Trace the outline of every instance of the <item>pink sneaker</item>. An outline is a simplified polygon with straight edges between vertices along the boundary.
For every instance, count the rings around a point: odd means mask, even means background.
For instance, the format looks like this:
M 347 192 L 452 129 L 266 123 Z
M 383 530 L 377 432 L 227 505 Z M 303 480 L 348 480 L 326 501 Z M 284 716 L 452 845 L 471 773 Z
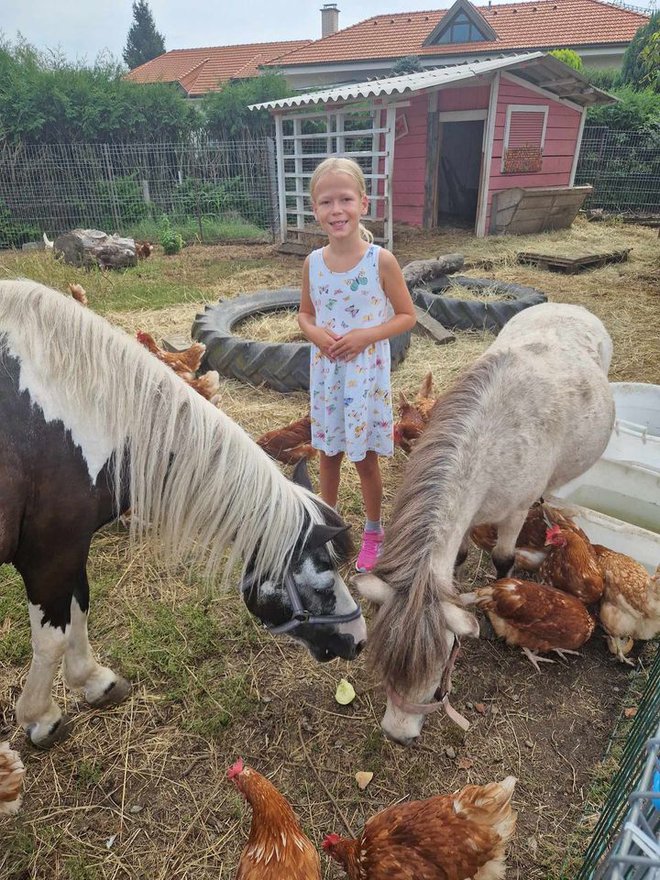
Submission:
M 384 532 L 382 529 L 378 531 L 364 531 L 362 537 L 362 541 L 359 553 L 356 562 L 356 570 L 359 572 L 368 572 L 374 567 L 380 554 L 384 537 Z

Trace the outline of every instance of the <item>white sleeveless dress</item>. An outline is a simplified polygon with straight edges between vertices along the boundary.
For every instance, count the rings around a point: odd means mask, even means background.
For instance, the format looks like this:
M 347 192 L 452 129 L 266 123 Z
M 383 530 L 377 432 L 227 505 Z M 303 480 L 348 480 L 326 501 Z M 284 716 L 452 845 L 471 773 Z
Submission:
M 390 340 L 383 340 L 370 345 L 352 361 L 333 361 L 325 357 L 315 345 L 311 345 L 310 389 L 312 445 L 329 456 L 344 451 L 351 461 L 361 461 L 369 450 L 385 456 L 393 455 L 393 432 L 390 380 Z M 393 311 L 380 283 L 378 268 L 380 247 L 371 244 L 360 262 L 348 272 L 334 272 L 327 268 L 321 249 L 311 252 L 309 260 L 310 295 L 316 314 L 316 324 L 342 336 L 352 329 L 362 329 L 382 324 L 392 316 Z

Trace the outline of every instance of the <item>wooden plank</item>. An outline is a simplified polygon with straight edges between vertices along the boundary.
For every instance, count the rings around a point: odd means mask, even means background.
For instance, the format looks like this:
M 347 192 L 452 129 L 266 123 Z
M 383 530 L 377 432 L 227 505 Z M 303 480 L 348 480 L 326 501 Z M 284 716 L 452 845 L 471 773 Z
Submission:
M 414 306 L 417 319 L 417 323 L 412 331 L 419 335 L 430 336 L 440 344 L 445 344 L 450 342 L 454 342 L 456 338 L 454 333 L 446 328 L 424 310 L 417 306 Z
M 560 255 L 551 255 L 532 252 L 518 252 L 517 261 L 522 264 L 529 264 L 538 266 L 546 270 L 573 274 L 590 269 L 597 268 L 609 263 L 615 263 L 627 261 L 631 248 L 604 253 L 588 254 L 578 257 L 571 257 Z

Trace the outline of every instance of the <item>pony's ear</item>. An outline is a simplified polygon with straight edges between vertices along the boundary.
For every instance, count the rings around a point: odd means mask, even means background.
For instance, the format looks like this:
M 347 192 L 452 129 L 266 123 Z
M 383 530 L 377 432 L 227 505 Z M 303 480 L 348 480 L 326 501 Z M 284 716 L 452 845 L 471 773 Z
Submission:
M 479 625 L 475 616 L 452 602 L 443 602 L 443 608 L 448 628 L 458 636 L 469 636 L 478 638 L 480 634 Z
M 333 526 L 325 524 L 315 524 L 311 530 L 308 538 L 305 543 L 305 549 L 312 550 L 322 546 L 327 543 L 333 540 L 339 535 L 346 532 L 350 529 L 350 525 L 337 526 Z
M 383 605 L 392 597 L 393 591 L 387 582 L 373 574 L 369 573 L 355 575 L 352 581 L 362 596 L 378 605 Z
M 307 460 L 303 457 L 295 466 L 291 478 L 294 483 L 313 492 L 313 489 L 307 466 Z

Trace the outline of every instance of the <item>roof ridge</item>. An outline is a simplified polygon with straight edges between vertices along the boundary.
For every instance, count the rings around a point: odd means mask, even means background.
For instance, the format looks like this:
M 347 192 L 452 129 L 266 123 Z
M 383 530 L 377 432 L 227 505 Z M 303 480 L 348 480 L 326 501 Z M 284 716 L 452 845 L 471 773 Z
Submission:
M 262 41 L 247 43 L 229 44 L 201 47 L 195 47 L 175 49 L 168 50 L 156 58 L 161 58 L 165 55 L 171 55 L 175 53 L 214 51 L 220 49 L 239 48 L 254 47 L 259 46 L 290 45 L 305 42 L 312 42 L 311 38 L 299 38 L 301 39 L 270 41 Z

